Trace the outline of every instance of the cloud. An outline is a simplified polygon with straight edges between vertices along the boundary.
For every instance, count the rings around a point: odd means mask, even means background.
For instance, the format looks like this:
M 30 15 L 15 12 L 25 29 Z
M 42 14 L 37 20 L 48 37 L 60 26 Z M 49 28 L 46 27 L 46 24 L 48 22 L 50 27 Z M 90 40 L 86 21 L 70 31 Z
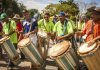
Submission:
M 19 2 L 23 3 L 26 7 L 28 9 L 38 9 L 40 13 L 42 9 L 43 10 L 48 4 L 49 3 L 43 2 L 45 0 L 41 1 L 43 0 L 39 1 L 41 0 L 19 0 Z

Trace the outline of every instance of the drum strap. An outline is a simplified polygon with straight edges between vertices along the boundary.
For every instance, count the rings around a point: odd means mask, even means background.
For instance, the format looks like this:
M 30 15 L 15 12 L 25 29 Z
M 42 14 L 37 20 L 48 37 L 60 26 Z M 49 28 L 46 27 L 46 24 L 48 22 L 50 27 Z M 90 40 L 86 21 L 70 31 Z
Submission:
M 64 35 L 66 31 L 68 21 L 66 20 L 64 25 L 63 34 L 61 34 L 61 36 L 65 36 Z
M 93 21 L 91 22 L 92 24 L 90 31 L 91 34 L 94 34 L 94 22 Z M 94 37 L 94 36 L 93 35 L 93 37 Z
M 94 35 L 94 22 L 92 20 L 92 24 L 91 31 Z
M 29 31 L 30 32 L 32 28 L 32 22 L 30 22 L 30 26 Z
M 24 32 L 27 26 L 27 22 L 23 27 Z
M 48 31 L 45 25 L 44 24 L 44 20 L 43 18 L 42 24 L 46 30 L 47 31 Z
M 30 32 L 32 28 L 32 22 L 30 22 L 30 26 L 29 31 Z M 37 32 L 36 35 L 38 38 Z

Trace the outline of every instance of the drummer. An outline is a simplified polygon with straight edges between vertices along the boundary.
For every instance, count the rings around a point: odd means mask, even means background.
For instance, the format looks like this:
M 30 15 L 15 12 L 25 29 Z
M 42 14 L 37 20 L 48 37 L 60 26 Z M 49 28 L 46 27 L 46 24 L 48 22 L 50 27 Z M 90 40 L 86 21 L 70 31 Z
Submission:
M 48 36 L 52 36 L 53 28 L 54 28 L 54 24 L 50 19 L 50 15 L 47 11 L 44 15 L 44 18 L 42 19 L 38 22 L 38 29 L 40 29 L 47 33 Z M 48 45 L 49 41 L 46 41 L 48 40 L 41 38 L 43 37 L 39 37 L 39 51 L 43 58 L 46 59 L 47 53 L 47 51 L 46 47 L 46 45 L 48 49 Z M 44 48 L 44 52 L 42 52 L 42 47 L 45 47 Z M 45 46 L 43 46 L 43 45 L 44 45 Z
M 53 31 L 56 36 L 57 41 L 62 41 L 67 39 L 70 40 L 74 33 L 74 29 L 70 21 L 66 19 L 65 13 L 64 12 L 60 12 L 59 15 L 59 20 L 55 25 Z
M 20 21 L 21 17 L 20 19 L 20 15 L 16 14 L 15 15 L 13 18 L 15 20 L 18 32 L 17 34 L 18 36 L 18 40 L 19 42 L 22 38 L 22 34 L 23 30 L 22 23 Z
M 17 37 L 16 33 L 12 32 L 16 30 L 16 24 L 13 20 L 10 22 L 6 13 L 2 13 L 1 16 L 2 21 L 3 25 L 3 30 L 4 36 L 6 36 L 10 35 L 10 39 L 13 44 L 14 44 L 15 48 L 17 48 Z M 11 60 L 9 60 L 8 67 L 7 65 L 8 69 L 10 69 L 14 67 L 16 66 L 13 64 Z
M 78 36 L 79 34 L 82 35 L 85 40 L 85 42 L 89 42 L 90 41 L 89 45 L 90 44 L 93 44 L 96 40 L 94 42 L 93 38 L 94 39 L 99 36 L 100 36 L 100 7 L 97 7 L 93 9 L 92 12 L 92 19 L 87 22 L 85 27 L 82 32 L 77 32 Z
M 34 34 L 38 31 L 37 26 L 37 21 L 32 21 L 32 19 L 31 19 L 28 11 L 26 10 L 24 13 L 25 20 L 24 20 L 22 24 L 23 24 L 24 37 L 25 38 L 29 37 L 31 34 Z

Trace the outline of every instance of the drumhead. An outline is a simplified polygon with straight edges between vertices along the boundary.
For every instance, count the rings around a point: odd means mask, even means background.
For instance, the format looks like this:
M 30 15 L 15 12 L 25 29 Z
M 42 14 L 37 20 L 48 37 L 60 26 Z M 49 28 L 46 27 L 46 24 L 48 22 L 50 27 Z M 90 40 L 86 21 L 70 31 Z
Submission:
M 42 37 L 46 38 L 47 37 L 47 33 L 39 29 L 38 34 L 41 38 Z
M 93 50 L 95 49 L 96 45 L 96 44 L 95 42 L 92 46 L 88 47 L 88 43 L 84 43 L 86 44 L 81 45 L 78 50 L 79 55 L 80 54 L 84 54 L 88 53 Z
M 6 36 L 0 39 L 0 43 L 3 43 L 4 41 L 9 39 L 11 37 L 8 36 Z
M 49 54 L 52 58 L 53 57 L 59 56 L 68 50 L 68 49 L 71 45 L 69 41 L 63 41 L 63 42 L 53 45 L 51 49 L 50 47 Z
M 29 45 L 30 39 L 28 38 L 24 38 L 26 39 L 22 39 L 18 44 L 19 48 L 26 46 L 28 43 Z

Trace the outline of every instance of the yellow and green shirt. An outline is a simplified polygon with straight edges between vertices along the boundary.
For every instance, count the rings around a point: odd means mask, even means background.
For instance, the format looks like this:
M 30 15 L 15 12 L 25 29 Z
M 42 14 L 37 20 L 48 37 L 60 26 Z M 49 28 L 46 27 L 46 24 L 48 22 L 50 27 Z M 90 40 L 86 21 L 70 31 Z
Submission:
M 8 23 L 4 22 L 3 25 L 3 32 L 6 34 L 8 34 L 14 30 L 16 30 L 16 22 L 13 20 L 12 20 Z M 17 33 L 14 33 L 10 35 L 10 39 L 12 43 L 18 43 Z
M 66 24 L 64 21 L 64 25 L 59 21 L 55 24 L 53 31 L 54 32 L 56 32 L 57 36 L 60 36 L 65 35 L 71 33 L 72 33 L 74 32 L 73 28 L 74 30 L 72 23 L 73 22 L 68 21 L 66 26 L 65 24 Z M 64 33 L 64 27 L 66 28 Z
M 38 23 L 38 28 L 39 28 L 46 32 L 53 32 L 54 25 L 52 21 L 47 22 L 43 19 L 41 19 Z

